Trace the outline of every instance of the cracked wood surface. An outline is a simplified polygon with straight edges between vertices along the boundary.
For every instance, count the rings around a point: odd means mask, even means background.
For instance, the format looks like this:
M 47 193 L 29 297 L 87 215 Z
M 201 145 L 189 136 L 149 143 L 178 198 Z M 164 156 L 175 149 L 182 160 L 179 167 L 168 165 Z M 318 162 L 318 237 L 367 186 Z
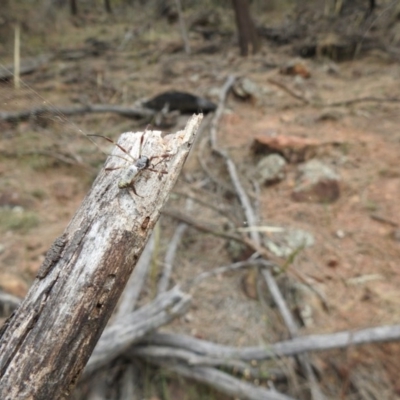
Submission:
M 62 236 L 54 242 L 28 294 L 19 308 L 4 325 L 0 337 L 0 396 L 1 400 L 36 399 L 59 399 L 68 397 L 96 344 L 140 255 L 183 166 L 202 118 L 201 114 L 191 118 L 183 131 L 162 138 L 159 131 L 146 132 L 142 154 L 149 156 L 171 153 L 171 157 L 161 163 L 157 169 L 168 169 L 168 174 L 159 174 L 149 171 L 142 172 L 135 183 L 135 188 L 141 197 L 135 196 L 130 190 L 117 188 L 123 170 L 107 171 L 103 168 L 85 199 Z M 140 134 L 124 133 L 118 142 L 136 158 L 138 153 Z M 129 164 L 118 157 L 109 157 L 105 167 L 112 168 Z M 120 149 L 115 148 L 113 154 L 124 156 Z

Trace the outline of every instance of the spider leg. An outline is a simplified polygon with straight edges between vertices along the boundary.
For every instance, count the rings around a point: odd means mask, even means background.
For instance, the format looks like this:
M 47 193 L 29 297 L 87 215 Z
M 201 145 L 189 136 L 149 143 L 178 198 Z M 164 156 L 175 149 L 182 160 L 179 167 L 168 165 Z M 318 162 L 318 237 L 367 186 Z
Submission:
M 147 130 L 147 127 L 146 130 L 142 133 L 139 146 L 139 157 L 137 158 L 141 158 L 142 156 L 142 148 L 144 140 L 144 136 Z
M 134 161 L 134 159 L 130 153 L 120 145 L 110 138 L 102 135 L 94 134 L 90 134 L 87 136 L 95 137 L 99 137 L 104 139 L 108 141 L 116 146 L 132 160 Z
M 120 169 L 122 169 L 125 167 L 121 166 L 119 167 L 113 167 L 105 168 L 106 171 L 112 171 Z
M 151 161 L 157 158 L 161 158 L 161 160 L 155 164 L 153 165 L 152 166 L 152 167 L 156 167 L 158 165 L 165 159 L 172 156 L 171 154 L 162 154 L 164 155 L 154 156 L 153 156 L 149 158 L 149 162 L 151 163 Z
M 158 170 L 151 168 L 147 168 L 148 171 L 151 171 L 157 173 L 163 174 L 167 174 L 169 173 L 165 170 Z
M 132 182 L 130 186 L 129 186 L 132 190 L 135 195 L 139 197 L 143 198 L 143 196 L 139 195 L 136 190 L 134 186 L 134 182 Z

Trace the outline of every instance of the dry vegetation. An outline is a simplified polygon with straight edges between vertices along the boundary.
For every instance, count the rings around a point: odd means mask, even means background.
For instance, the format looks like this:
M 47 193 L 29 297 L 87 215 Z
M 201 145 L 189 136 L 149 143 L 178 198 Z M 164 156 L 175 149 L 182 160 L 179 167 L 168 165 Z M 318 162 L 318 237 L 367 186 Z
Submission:
M 356 58 L 339 63 L 325 57 L 341 46 L 317 42 L 318 57 L 300 61 L 311 77 L 281 74 L 288 62 L 292 62 L 299 45 L 294 39 L 279 47 L 274 41 L 263 39 L 261 53 L 244 59 L 238 56 L 232 12 L 222 4 L 215 6 L 204 1 L 211 13 L 206 26 L 212 32 L 210 41 L 197 29 L 190 30 L 191 56 L 184 54 L 178 26 L 154 15 L 154 7 L 136 4 L 130 8 L 117 2 L 110 17 L 101 9 L 84 9 L 78 17 L 71 18 L 66 10 L 48 10 L 49 25 L 37 27 L 43 13 L 32 9 L 18 10 L 18 4 L 10 8 L 10 13 L 29 15 L 28 22 L 22 26 L 21 54 L 24 59 L 48 52 L 50 59 L 24 78 L 22 89 L 14 90 L 11 81 L 0 82 L 0 111 L 13 112 L 45 105 L 51 108 L 101 103 L 128 106 L 169 89 L 184 90 L 218 101 L 218 94 L 231 74 L 249 79 L 256 89 L 247 101 L 228 94 L 216 132 L 218 147 L 230 155 L 262 226 L 302 229 L 312 234 L 316 242 L 310 247 L 298 249 L 286 258 L 271 257 L 281 267 L 274 276 L 303 335 L 346 331 L 393 324 L 399 321 L 400 193 L 400 112 L 400 68 L 396 51 L 396 25 L 391 26 L 393 39 L 391 46 L 378 45 Z M 255 249 L 195 228 L 201 222 L 211 230 L 242 236 L 237 229 L 248 223 L 223 158 L 210 149 L 210 116 L 156 230 L 153 256 L 138 304 L 143 305 L 155 297 L 166 254 L 177 229 L 184 230 L 174 259 L 170 287 L 178 283 L 193 296 L 190 310 L 163 329 L 169 332 L 182 333 L 228 346 L 267 346 L 291 337 L 260 273 L 253 267 L 216 275 L 191 286 L 192 279 L 204 272 L 248 258 Z M 61 234 L 88 190 L 105 157 L 85 135 L 91 132 L 117 138 L 121 132 L 142 130 L 148 123 L 115 115 L 90 113 L 72 117 L 57 112 L 20 122 L 0 122 L 0 286 L 3 291 L 23 298 L 54 239 Z M 394 399 L 400 396 L 398 378 L 400 348 L 398 343 L 368 345 L 308 354 L 321 390 L 331 399 Z M 293 201 L 291 194 L 296 182 L 298 164 L 288 164 L 285 180 L 269 187 L 255 185 L 258 157 L 250 149 L 255 136 L 273 133 L 311 139 L 336 145 L 318 146 L 314 157 L 333 167 L 341 177 L 341 194 L 336 202 L 323 204 Z M 103 392 L 122 380 L 127 365 L 139 375 L 140 388 L 145 399 L 225 399 L 223 394 L 151 364 L 120 358 L 81 387 L 75 398 L 85 398 L 94 381 L 104 382 Z M 249 381 L 276 388 L 297 399 L 310 399 L 309 383 L 291 357 L 260 363 L 260 376 Z M 262 8 L 262 2 L 255 2 L 259 25 L 277 28 L 288 10 Z M 12 62 L 11 40 L 0 43 L 0 62 L 6 65 Z M 189 25 L 200 12 L 193 4 L 184 10 Z M 383 4 L 373 16 L 378 19 L 387 15 Z M 187 217 L 185 226 L 177 218 L 177 209 Z M 107 143 L 97 142 L 104 152 L 111 150 Z M 269 232 L 266 236 L 274 242 L 281 240 Z M 371 29 L 375 39 L 380 31 Z M 186 115 L 177 124 L 186 122 Z

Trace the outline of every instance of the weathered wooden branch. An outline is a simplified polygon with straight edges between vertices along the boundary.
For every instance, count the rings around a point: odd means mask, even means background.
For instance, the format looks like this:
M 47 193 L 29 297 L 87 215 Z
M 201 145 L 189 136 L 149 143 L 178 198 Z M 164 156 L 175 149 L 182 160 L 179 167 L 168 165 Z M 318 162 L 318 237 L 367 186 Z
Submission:
M 270 78 L 266 80 L 271 84 L 276 86 L 280 88 L 287 93 L 296 99 L 299 100 L 305 104 L 310 104 L 310 101 L 300 94 L 298 93 L 294 90 L 290 88 L 282 82 L 278 80 L 271 78 Z
M 246 268 L 262 267 L 269 268 L 273 268 L 277 266 L 273 263 L 262 259 L 253 259 L 251 258 L 244 261 L 240 261 L 226 266 L 218 267 L 209 271 L 202 272 L 193 278 L 188 281 L 188 286 L 190 287 L 198 284 L 205 279 L 207 279 L 213 276 L 222 274 Z
M 84 374 L 86 375 L 105 365 L 128 349 L 131 345 L 140 340 L 148 333 L 166 324 L 186 311 L 190 303 L 190 296 L 183 293 L 177 288 L 176 288 L 159 296 L 152 302 L 146 305 L 122 319 L 117 320 L 114 324 L 105 329 L 93 352 L 85 369 Z
M 245 361 L 258 360 L 260 361 L 279 357 L 292 356 L 306 352 L 313 351 L 321 351 L 342 348 L 357 345 L 400 340 L 400 324 L 396 325 L 390 325 L 351 331 L 345 331 L 329 334 L 301 336 L 289 340 L 263 346 L 254 347 L 238 348 L 216 344 L 211 342 L 179 334 L 156 333 L 147 338 L 141 343 L 162 346 L 167 346 L 190 350 L 199 354 L 214 357 L 223 357 L 233 359 L 239 359 Z
M 34 117 L 38 117 L 42 115 L 46 115 L 53 114 L 57 116 L 61 115 L 66 117 L 76 115 L 80 115 L 88 113 L 115 113 L 121 116 L 129 118 L 151 118 L 157 113 L 153 110 L 147 108 L 129 107 L 124 107 L 115 105 L 99 104 L 87 104 L 82 106 L 72 107 L 38 107 L 27 110 L 12 112 L 0 111 L 0 120 L 8 122 L 24 121 Z
M 180 375 L 208 385 L 215 388 L 220 391 L 234 397 L 238 397 L 242 399 L 253 400 L 294 400 L 293 398 L 263 387 L 258 387 L 230 375 L 217 369 L 209 367 L 190 367 L 181 363 L 173 363 L 165 361 L 157 357 L 152 358 L 148 357 L 147 360 L 152 363 L 174 372 Z
M 299 336 L 299 329 L 276 282 L 276 281 L 269 269 L 263 268 L 262 274 L 268 287 L 269 291 L 281 314 L 287 328 L 292 339 Z M 314 373 L 309 355 L 305 353 L 297 356 L 297 359 L 309 382 L 311 394 L 313 400 L 322 400 L 325 398 L 319 386 L 317 378 Z
M 281 380 L 287 380 L 286 376 L 282 371 L 275 368 L 261 371 L 256 367 L 252 367 L 250 363 L 235 359 L 212 357 L 199 355 L 191 351 L 177 348 L 147 345 L 143 345 L 141 346 L 135 346 L 127 353 L 133 358 L 138 356 L 142 358 L 149 359 L 155 358 L 162 359 L 168 359 L 174 362 L 183 362 L 190 366 L 196 366 L 221 367 L 224 369 L 230 369 L 237 373 L 239 373 L 246 377 L 250 377 L 255 379 L 266 378 L 276 381 Z
M 278 87 L 296 99 L 299 100 L 305 104 L 309 104 L 316 107 L 325 107 L 323 108 L 334 107 L 347 106 L 355 104 L 364 102 L 393 103 L 399 103 L 400 99 L 395 97 L 391 98 L 390 97 L 384 98 L 377 97 L 373 96 L 368 96 L 332 102 L 320 102 L 312 101 L 306 98 L 294 90 L 290 88 L 282 82 L 278 80 L 273 78 L 266 79 L 269 83 Z
M 121 175 L 121 170 L 110 171 L 102 170 L 92 188 L 62 236 L 54 242 L 27 296 L 12 318 L 7 321 L 2 330 L 0 340 L 0 398 L 13 400 L 34 398 L 41 399 L 61 399 L 68 396 L 74 386 L 107 322 L 160 214 L 160 210 L 169 196 L 191 147 L 202 117 L 198 115 L 191 118 L 183 131 L 161 138 L 161 132 L 146 132 L 143 153 L 149 157 L 168 153 L 172 156 L 162 160 L 168 173 L 163 175 L 144 170 L 135 183 L 135 189 L 142 197 L 133 195 L 129 189 L 119 189 L 118 185 Z M 137 156 L 141 134 L 127 133 L 121 136 L 119 144 Z M 126 162 L 116 157 L 110 157 L 105 165 L 109 168 L 126 166 Z M 116 148 L 113 154 L 122 155 L 120 149 Z
M 158 294 L 165 292 L 168 288 L 170 281 L 174 261 L 177 250 L 179 245 L 188 226 L 186 223 L 181 222 L 178 225 L 169 243 L 168 248 L 166 252 L 163 271 L 158 283 Z M 190 210 L 192 207 L 192 202 L 189 198 L 186 203 L 186 209 Z
M 250 228 L 257 225 L 257 218 L 249 198 L 243 186 L 240 181 L 235 164 L 228 155 L 226 151 L 218 147 L 217 140 L 217 125 L 220 117 L 216 117 L 212 124 L 212 128 L 210 133 L 212 150 L 224 159 L 233 185 L 238 198 L 242 206 L 248 227 Z M 273 276 L 268 267 L 263 273 L 269 289 L 282 315 L 286 325 L 292 338 L 298 336 L 298 330 L 293 318 L 281 294 Z M 309 381 L 313 400 L 322 400 L 324 399 L 311 365 L 306 354 L 304 354 L 299 357 L 299 362 L 303 369 Z M 260 234 L 257 230 L 251 229 L 250 234 L 251 242 L 259 254 L 271 259 L 263 248 Z M 217 111 L 221 115 L 227 94 L 235 80 L 231 75 L 227 80 L 221 93 L 220 100 Z
M 190 216 L 178 210 L 172 208 L 168 208 L 164 210 L 163 209 L 162 214 L 178 220 L 193 227 L 198 230 L 206 233 L 210 233 L 215 236 L 239 242 L 239 243 L 248 244 L 245 239 L 238 235 L 220 230 L 220 228 L 214 225 L 212 225 L 199 219 Z

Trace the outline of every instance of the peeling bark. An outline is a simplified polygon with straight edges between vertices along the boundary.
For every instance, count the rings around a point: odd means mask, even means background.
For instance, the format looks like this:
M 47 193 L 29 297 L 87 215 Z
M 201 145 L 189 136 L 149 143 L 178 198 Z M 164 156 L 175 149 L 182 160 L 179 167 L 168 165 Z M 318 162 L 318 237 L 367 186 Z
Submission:
M 0 335 L 0 396 L 1 400 L 58 399 L 68 397 L 86 363 L 110 316 L 159 216 L 160 211 L 175 183 L 192 144 L 202 118 L 202 114 L 191 118 L 183 131 L 161 138 L 161 132 L 146 132 L 143 154 L 149 157 L 168 153 L 172 155 L 158 166 L 167 169 L 168 174 L 162 175 L 147 170 L 142 172 L 135 183 L 135 188 L 141 197 L 135 195 L 128 189 L 118 189 L 118 182 L 124 170 L 107 171 L 103 169 L 95 181 L 92 188 L 62 236 L 54 243 L 27 296 L 19 308 L 9 320 Z M 137 158 L 141 134 L 124 133 L 118 143 Z M 127 162 L 117 157 L 110 157 L 105 164 L 107 168 L 126 166 Z M 116 148 L 113 154 L 124 156 L 120 149 Z

